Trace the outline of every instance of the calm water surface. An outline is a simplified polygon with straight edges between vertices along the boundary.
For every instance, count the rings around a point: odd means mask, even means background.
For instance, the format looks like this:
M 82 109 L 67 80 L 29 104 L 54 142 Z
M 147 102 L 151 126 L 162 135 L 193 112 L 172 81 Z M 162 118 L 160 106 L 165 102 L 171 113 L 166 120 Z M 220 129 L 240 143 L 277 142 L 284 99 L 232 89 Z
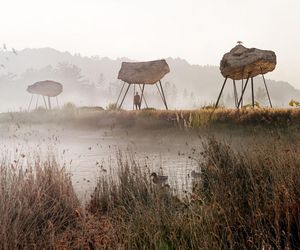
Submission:
M 3 125 L 0 129 L 0 145 L 2 157 L 10 161 L 18 160 L 19 164 L 26 166 L 27 162 L 32 162 L 34 158 L 38 155 L 44 160 L 50 155 L 54 155 L 61 165 L 65 165 L 67 170 L 72 174 L 72 180 L 75 188 L 79 196 L 84 199 L 88 197 L 94 188 L 98 177 L 110 174 L 116 175 L 117 163 L 117 152 L 122 152 L 124 160 L 133 158 L 137 161 L 140 167 L 162 173 L 169 176 L 169 181 L 171 185 L 181 186 L 187 184 L 186 181 L 189 173 L 194 169 L 198 168 L 197 162 L 188 156 L 193 156 L 194 151 L 198 152 L 201 151 L 201 140 L 196 133 L 175 130 L 171 129 L 153 130 L 145 130 L 127 129 L 117 130 L 103 129 L 99 130 L 81 129 L 69 129 L 56 126 L 24 126 L 17 124 Z

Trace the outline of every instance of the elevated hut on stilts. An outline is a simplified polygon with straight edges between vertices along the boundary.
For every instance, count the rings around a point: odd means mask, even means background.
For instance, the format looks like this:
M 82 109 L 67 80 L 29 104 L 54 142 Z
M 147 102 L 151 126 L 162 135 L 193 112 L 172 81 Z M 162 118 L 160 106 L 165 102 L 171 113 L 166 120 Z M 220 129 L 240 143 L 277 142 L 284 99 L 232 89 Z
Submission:
M 272 109 L 272 104 L 270 96 L 265 79 L 264 74 L 265 74 L 274 70 L 276 66 L 276 56 L 275 52 L 267 50 L 262 50 L 254 48 L 249 49 L 243 46 L 241 41 L 239 41 L 237 46 L 236 46 L 229 52 L 224 55 L 221 61 L 220 66 L 221 73 L 225 78 L 215 106 L 215 110 L 218 107 L 220 99 L 227 81 L 228 79 L 232 79 L 233 83 L 233 89 L 236 109 L 237 108 L 243 107 L 243 99 L 249 80 L 251 81 L 252 108 L 256 107 L 255 106 L 254 85 L 254 78 L 257 76 L 262 75 L 263 80 L 265 89 L 267 94 L 270 106 Z M 238 92 L 236 82 L 236 81 L 241 80 L 241 91 L 239 96 Z
M 144 102 L 146 107 L 148 108 L 148 105 L 144 95 L 145 85 L 155 85 L 157 88 L 160 96 L 163 102 L 166 109 L 168 109 L 168 107 L 163 87 L 161 80 L 166 74 L 170 72 L 169 66 L 165 60 L 155 60 L 157 61 L 141 62 L 123 62 L 117 78 L 123 81 L 123 85 L 119 95 L 116 102 L 116 106 L 120 110 L 131 86 L 133 86 L 133 93 L 135 94 L 137 88 L 141 90 L 140 106 L 144 100 Z M 127 84 L 124 94 L 123 92 L 124 88 Z M 123 94 L 122 100 L 120 99 Z
M 32 94 L 28 108 L 28 112 L 30 109 L 32 102 L 34 94 L 37 95 L 36 102 L 36 109 L 38 106 L 39 96 L 41 95 L 43 98 L 45 106 L 45 108 L 51 110 L 52 105 L 51 104 L 51 97 L 56 97 L 57 106 L 59 106 L 58 104 L 58 100 L 57 96 L 62 93 L 63 89 L 63 85 L 60 83 L 54 81 L 48 80 L 44 80 L 46 81 L 40 81 L 28 86 L 26 91 Z M 48 99 L 48 106 L 45 98 L 46 96 Z

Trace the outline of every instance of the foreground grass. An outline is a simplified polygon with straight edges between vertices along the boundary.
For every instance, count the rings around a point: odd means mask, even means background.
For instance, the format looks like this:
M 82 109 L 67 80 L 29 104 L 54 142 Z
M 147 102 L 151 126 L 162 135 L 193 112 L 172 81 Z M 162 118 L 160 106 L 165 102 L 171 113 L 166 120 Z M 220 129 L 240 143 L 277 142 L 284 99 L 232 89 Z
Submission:
M 89 210 L 94 214 L 104 215 L 110 218 L 117 233 L 119 242 L 127 249 L 300 249 L 300 156 L 298 151 L 285 145 L 257 146 L 252 150 L 238 153 L 233 151 L 230 146 L 213 140 L 209 140 L 202 155 L 203 159 L 201 180 L 195 180 L 193 189 L 183 197 L 178 198 L 179 194 L 168 188 L 161 186 L 154 186 L 149 180 L 149 175 L 142 171 L 140 166 L 133 162 L 120 162 L 120 173 L 117 180 L 113 179 L 104 181 L 100 178 L 89 206 Z
M 24 170 L 16 161 L 11 165 L 6 161 L 2 161 L 0 172 L 0 213 L 0 249 L 176 249 L 300 249 L 300 153 L 296 147 L 281 142 L 258 145 L 237 152 L 224 142 L 219 142 L 214 139 L 208 139 L 204 144 L 204 151 L 195 156 L 201 170 L 201 178 L 193 180 L 193 189 L 178 193 L 174 187 L 155 185 L 150 180 L 150 170 L 140 165 L 133 159 L 118 155 L 119 175 L 99 179 L 92 197 L 85 208 L 79 204 L 69 176 L 52 158 L 45 162 L 36 161 L 34 165 Z
M 10 164 L 7 160 L 2 160 L 0 170 L 0 249 L 88 249 L 96 244 L 101 248 L 107 245 L 106 237 L 113 235 L 113 230 L 111 229 L 109 221 L 104 218 L 99 218 L 95 221 L 91 215 L 85 214 L 78 200 L 73 188 L 69 174 L 67 174 L 64 168 L 60 168 L 53 158 L 43 162 L 36 160 L 33 165 L 26 168 L 22 167 L 17 160 Z
M 0 228 L 1 232 L 0 237 L 0 243 L 1 249 L 18 249 L 53 246 L 54 242 L 54 233 L 58 234 L 71 227 L 74 227 L 76 223 L 76 210 L 79 206 L 79 203 L 74 192 L 69 176 L 64 171 L 60 171 L 55 161 L 50 160 L 42 164 L 38 161 L 32 166 L 25 169 L 19 166 L 17 161 L 11 164 L 3 160 L 0 167 L 0 184 L 1 188 L 0 193 Z

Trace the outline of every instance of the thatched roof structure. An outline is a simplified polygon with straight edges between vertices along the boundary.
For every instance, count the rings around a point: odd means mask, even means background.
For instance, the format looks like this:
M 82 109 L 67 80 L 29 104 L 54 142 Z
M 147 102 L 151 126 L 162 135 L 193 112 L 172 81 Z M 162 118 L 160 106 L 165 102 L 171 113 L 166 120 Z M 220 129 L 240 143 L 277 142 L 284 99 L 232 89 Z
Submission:
M 123 62 L 120 70 L 118 75 L 118 79 L 122 80 L 130 84 L 154 84 L 156 83 L 163 78 L 166 74 L 170 72 L 169 66 L 165 60 L 155 60 L 157 61 L 141 62 Z
M 40 81 L 28 86 L 27 89 L 28 92 L 32 94 L 37 94 L 50 97 L 54 97 L 59 95 L 63 90 L 63 85 L 57 82 L 49 80 L 44 80 L 46 81 Z
M 242 45 L 237 45 L 229 52 L 224 55 L 221 61 L 220 65 L 220 69 L 223 76 L 230 78 L 234 80 L 239 80 L 243 79 L 250 77 L 254 77 L 260 74 L 264 74 L 270 72 L 274 70 L 276 66 L 276 55 L 273 51 L 256 49 L 257 48 L 250 48 L 252 49 L 247 48 Z

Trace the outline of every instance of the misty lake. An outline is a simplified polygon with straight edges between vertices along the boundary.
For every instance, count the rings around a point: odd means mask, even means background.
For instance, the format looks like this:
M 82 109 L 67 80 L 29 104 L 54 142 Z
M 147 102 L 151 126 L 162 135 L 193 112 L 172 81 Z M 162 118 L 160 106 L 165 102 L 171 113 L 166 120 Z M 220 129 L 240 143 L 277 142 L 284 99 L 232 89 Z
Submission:
M 39 157 L 45 160 L 53 154 L 60 164 L 65 167 L 72 175 L 73 184 L 80 198 L 84 200 L 89 197 L 94 188 L 97 178 L 110 174 L 117 175 L 117 156 L 118 152 L 122 153 L 123 160 L 130 159 L 136 160 L 141 168 L 147 168 L 151 171 L 162 173 L 169 176 L 169 183 L 179 188 L 187 184 L 186 181 L 189 173 L 194 169 L 198 169 L 198 163 L 190 157 L 195 152 L 201 151 L 201 140 L 196 133 L 172 129 L 150 130 L 123 129 L 117 130 L 106 129 L 92 130 L 87 129 L 83 130 L 73 129 L 69 129 L 57 126 L 43 126 L 39 125 L 31 126 L 14 124 L 10 125 L 2 125 L 0 129 L 1 133 L 1 142 L 0 146 L 2 154 L 2 159 L 13 162 L 15 159 L 20 164 L 25 167 Z

